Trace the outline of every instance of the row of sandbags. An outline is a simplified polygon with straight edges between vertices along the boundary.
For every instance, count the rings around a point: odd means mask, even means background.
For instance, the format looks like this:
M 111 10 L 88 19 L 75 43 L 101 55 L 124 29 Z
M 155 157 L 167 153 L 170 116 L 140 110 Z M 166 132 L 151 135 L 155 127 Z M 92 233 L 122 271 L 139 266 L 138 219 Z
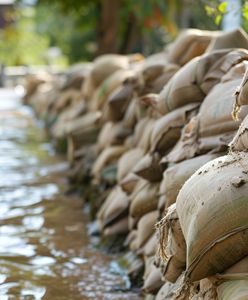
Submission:
M 205 208 L 205 203 L 211 198 L 224 197 L 220 189 L 216 193 L 214 184 L 222 189 L 227 181 L 224 175 L 219 177 L 222 184 L 215 182 L 214 169 L 218 175 L 222 167 L 231 165 L 227 159 L 217 159 L 227 152 L 229 143 L 234 137 L 241 122 L 247 114 L 246 102 L 237 98 L 234 102 L 234 93 L 245 95 L 242 89 L 237 90 L 247 69 L 248 55 L 248 37 L 241 29 L 226 33 L 195 30 L 186 30 L 162 52 L 146 58 L 140 55 L 121 56 L 117 55 L 103 55 L 90 64 L 77 66 L 66 73 L 56 76 L 40 76 L 27 79 L 27 94 L 24 101 L 33 106 L 39 117 L 44 119 L 50 134 L 57 144 L 66 143 L 68 159 L 71 167 L 69 178 L 78 187 L 90 185 L 98 191 L 93 196 L 93 206 L 97 221 L 98 229 L 103 237 L 121 236 L 125 238 L 125 245 L 130 250 L 125 256 L 131 278 L 143 275 L 143 290 L 149 299 L 202 299 L 215 299 L 217 282 L 224 280 L 227 288 L 234 283 L 216 277 L 214 284 L 208 277 L 227 270 L 237 261 L 222 265 L 222 270 L 212 267 L 204 251 L 213 236 L 212 229 L 218 235 L 226 227 L 207 206 L 208 215 L 203 211 L 199 218 L 203 217 L 205 223 L 196 223 L 198 208 Z M 225 212 L 220 210 L 220 215 L 226 217 L 228 222 L 232 212 L 230 208 Z M 160 242 L 155 231 L 155 224 L 160 220 L 159 224 Z M 207 163 L 211 165 L 201 171 L 196 171 Z M 244 285 L 245 276 L 242 271 L 241 281 Z M 155 254 L 160 243 L 160 255 Z M 205 182 L 201 177 L 209 175 Z M 222 260 L 218 250 L 216 257 Z M 221 277 L 232 276 L 228 272 Z M 238 120 L 232 119 L 232 110 L 234 115 Z M 227 293 L 221 284 L 220 289 Z M 222 229 L 216 230 L 215 225 Z M 232 253 L 231 247 L 227 252 Z

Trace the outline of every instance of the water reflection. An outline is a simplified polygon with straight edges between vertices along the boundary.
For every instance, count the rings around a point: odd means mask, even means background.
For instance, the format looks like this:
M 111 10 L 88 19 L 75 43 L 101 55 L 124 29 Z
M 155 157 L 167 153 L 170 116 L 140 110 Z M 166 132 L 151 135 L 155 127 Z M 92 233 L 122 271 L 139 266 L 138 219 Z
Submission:
M 67 165 L 54 155 L 54 151 L 41 130 L 37 128 L 33 115 L 30 109 L 21 105 L 13 91 L 0 90 L 0 230 L 0 300 L 44 299 L 48 300 L 107 299 L 138 299 L 137 295 L 127 292 L 122 294 L 121 290 L 128 288 L 129 284 L 125 276 L 120 271 L 116 272 L 116 266 L 111 262 L 112 258 L 101 253 L 90 245 L 86 232 L 87 217 L 83 214 L 83 204 L 80 199 L 65 197 L 62 192 L 65 186 L 65 177 L 63 173 L 66 169 Z

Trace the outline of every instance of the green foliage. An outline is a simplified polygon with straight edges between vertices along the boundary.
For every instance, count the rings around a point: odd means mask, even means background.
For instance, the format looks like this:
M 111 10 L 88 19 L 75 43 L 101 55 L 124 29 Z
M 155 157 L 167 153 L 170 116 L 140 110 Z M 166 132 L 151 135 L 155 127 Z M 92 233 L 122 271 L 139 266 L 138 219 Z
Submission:
M 217 26 L 219 26 L 220 25 L 224 14 L 226 14 L 228 10 L 228 2 L 224 1 L 211 1 L 210 4 L 206 5 L 205 6 L 205 10 L 207 15 L 214 18 L 214 21 Z
M 35 24 L 33 18 L 34 10 L 31 8 L 17 9 L 15 13 L 16 25 L 15 23 L 4 29 L 0 31 L 0 61 L 8 65 L 38 64 L 44 64 L 44 54 L 48 46 L 48 41 L 47 37 L 41 36 L 35 32 Z

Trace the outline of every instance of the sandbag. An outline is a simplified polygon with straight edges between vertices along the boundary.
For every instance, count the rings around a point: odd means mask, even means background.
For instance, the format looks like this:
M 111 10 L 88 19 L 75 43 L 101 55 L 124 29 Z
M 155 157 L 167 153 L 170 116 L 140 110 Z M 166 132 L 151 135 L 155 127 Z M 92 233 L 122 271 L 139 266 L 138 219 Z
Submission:
M 158 119 L 154 124 L 151 136 L 151 151 L 153 152 L 157 151 L 162 155 L 175 144 L 180 137 L 182 128 L 190 119 L 193 115 L 197 113 L 197 109 L 200 105 L 193 103 L 195 104 L 190 104 L 183 107 L 177 109 Z
M 188 178 L 198 169 L 206 163 L 211 160 L 219 156 L 215 154 L 207 154 L 200 156 L 187 160 L 183 161 L 166 169 L 163 174 L 163 179 L 160 184 L 159 196 L 164 198 L 164 205 L 165 209 L 171 205 L 176 202 L 177 196 L 181 188 Z
M 135 129 L 134 142 L 137 146 L 141 148 L 146 152 L 150 149 L 151 143 L 151 136 L 155 120 L 151 118 L 147 117 L 148 118 L 144 118 L 145 122 L 144 122 L 143 126 L 140 126 L 140 132 L 136 131 L 136 127 Z M 142 128 L 142 132 L 141 130 Z
M 127 195 L 119 188 L 118 189 L 118 190 L 114 197 L 113 196 L 112 200 L 106 208 L 103 213 L 102 219 L 103 225 L 104 226 L 108 226 L 112 221 L 117 219 L 126 212 L 127 215 L 129 203 Z
M 160 164 L 160 159 L 161 159 L 157 152 L 152 154 L 148 154 L 141 158 L 138 162 L 134 167 L 132 171 L 132 172 L 138 176 L 143 178 L 151 182 L 158 182 L 161 180 L 163 172 L 162 168 Z
M 220 50 L 195 58 L 181 68 L 169 81 L 159 95 L 156 106 L 161 114 L 165 114 L 177 108 L 190 103 L 201 102 L 211 89 L 215 85 L 221 80 L 222 76 L 228 72 L 234 65 L 248 59 L 248 51 L 243 49 L 232 50 L 230 49 L 223 49 L 225 50 Z
M 206 277 L 223 271 L 240 260 L 242 258 L 248 255 L 248 224 L 246 212 L 248 208 L 247 193 L 248 189 L 247 162 L 247 154 L 239 152 L 238 155 L 229 155 L 221 157 L 209 162 L 198 170 L 184 185 L 180 191 L 176 202 L 176 206 L 180 222 L 187 246 L 187 276 L 193 281 L 199 280 Z
M 154 183 L 144 182 L 144 184 L 139 188 L 135 191 L 132 193 L 135 194 L 130 196 L 131 200 L 130 211 L 131 216 L 139 218 L 143 216 L 145 214 L 157 208 L 158 198 L 158 191 L 159 185 L 158 183 Z
M 113 161 L 118 159 L 126 150 L 126 147 L 124 146 L 113 146 L 103 150 L 94 163 L 92 167 L 92 174 L 95 178 L 99 178 L 101 173 L 101 172 L 106 165 Z
M 125 217 L 124 218 L 118 221 L 112 225 L 105 228 L 103 232 L 104 237 L 105 236 L 108 236 L 122 234 L 127 234 L 129 230 L 128 229 L 128 219 L 129 218 Z
M 204 53 L 209 44 L 212 39 L 217 33 L 209 31 L 205 31 L 196 29 L 188 29 L 183 31 L 182 31 L 175 41 L 175 42 L 170 45 L 168 51 L 168 57 L 169 61 L 176 63 L 180 65 L 183 65 L 194 58 L 194 57 L 199 56 Z
M 140 148 L 133 148 L 124 153 L 120 158 L 118 162 L 118 166 L 117 177 L 118 182 L 120 182 L 127 176 L 129 172 L 131 172 L 137 162 L 138 161 L 143 157 L 144 153 L 144 151 Z
M 182 277 L 181 277 L 175 282 L 177 283 L 166 282 L 160 289 L 156 296 L 155 300 L 169 300 L 176 299 L 176 297 L 178 290 L 181 286 L 182 281 Z
M 158 216 L 158 212 L 155 210 L 156 211 L 152 211 L 142 216 L 137 225 L 137 239 L 136 244 L 137 242 L 137 248 L 141 248 L 145 243 L 152 235 L 155 231 L 155 225 L 157 221 Z
M 143 254 L 148 257 L 153 256 L 156 254 L 157 249 L 158 239 L 156 233 L 154 233 L 148 240 L 144 246 L 143 250 Z
M 248 151 L 248 117 L 247 115 L 239 127 L 238 131 L 229 145 L 230 149 L 232 152 L 239 151 Z
M 89 108 L 91 111 L 95 111 L 101 109 L 103 109 L 102 108 L 106 102 L 108 97 L 117 87 L 121 86 L 124 81 L 128 78 L 134 76 L 134 72 L 130 70 L 118 70 L 105 79 L 99 87 L 98 87 L 93 96 L 93 98 L 89 104 Z
M 129 83 L 125 83 L 115 89 L 109 96 L 105 105 L 104 110 L 104 114 L 103 118 L 106 122 L 106 120 L 110 120 L 115 122 L 121 120 L 124 116 L 124 115 L 129 103 L 133 96 L 134 91 L 134 87 L 133 84 Z
M 136 185 L 140 179 L 141 178 L 132 173 L 130 173 L 119 183 L 121 187 L 128 195 L 132 193 L 134 190 L 136 186 Z
M 145 278 L 144 283 L 142 289 L 144 291 L 147 293 L 153 294 L 155 295 L 161 287 L 163 284 L 161 270 L 153 265 L 147 277 Z
M 212 41 L 206 51 L 207 52 L 211 52 L 219 49 L 230 48 L 241 48 L 248 49 L 248 36 L 246 32 L 241 28 L 238 28 L 228 32 L 224 32 L 216 36 Z
M 233 120 L 231 115 L 233 106 L 234 98 L 233 96 L 236 88 L 241 82 L 241 78 L 216 85 L 204 100 L 199 112 L 199 133 L 201 137 L 217 135 L 222 133 L 229 132 L 233 131 L 238 129 L 240 122 Z M 240 113 L 240 119 L 244 118 L 248 112 L 247 106 L 243 107 Z
M 218 300 L 244 300 L 248 299 L 248 276 L 244 276 L 243 280 L 241 275 L 240 278 L 241 279 L 237 279 L 229 280 L 221 284 L 217 287 Z
M 93 83 L 95 87 L 99 86 L 105 79 L 116 71 L 119 70 L 123 70 L 128 69 L 129 65 L 129 60 L 128 56 L 126 56 L 115 54 L 106 54 L 96 58 L 93 63 L 93 67 L 90 73 Z
M 176 210 L 176 205 L 174 204 L 168 208 L 166 215 L 158 224 L 160 239 L 159 253 L 165 264 L 163 268 L 163 275 L 164 279 L 174 283 L 180 275 L 185 269 L 186 265 L 186 246 L 184 238 Z
M 233 110 L 233 114 L 234 118 L 238 118 L 238 114 L 240 109 L 240 106 L 245 105 L 247 105 L 248 103 L 247 98 L 248 100 L 248 86 L 247 81 L 248 83 L 248 69 L 247 69 L 240 84 L 236 89 L 235 94 L 235 102 Z

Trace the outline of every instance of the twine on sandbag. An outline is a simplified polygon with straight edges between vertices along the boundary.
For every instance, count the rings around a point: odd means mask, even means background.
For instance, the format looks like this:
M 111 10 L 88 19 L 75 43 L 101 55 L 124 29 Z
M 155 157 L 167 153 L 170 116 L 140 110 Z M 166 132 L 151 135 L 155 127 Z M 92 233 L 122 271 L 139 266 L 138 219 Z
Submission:
M 157 230 L 159 243 L 157 251 L 159 257 L 165 262 L 166 262 L 170 259 L 169 258 L 166 252 L 166 247 L 163 246 L 166 244 L 166 243 L 168 235 L 168 220 L 166 217 L 166 212 L 165 215 L 159 222 L 157 222 L 155 226 L 156 230 Z

